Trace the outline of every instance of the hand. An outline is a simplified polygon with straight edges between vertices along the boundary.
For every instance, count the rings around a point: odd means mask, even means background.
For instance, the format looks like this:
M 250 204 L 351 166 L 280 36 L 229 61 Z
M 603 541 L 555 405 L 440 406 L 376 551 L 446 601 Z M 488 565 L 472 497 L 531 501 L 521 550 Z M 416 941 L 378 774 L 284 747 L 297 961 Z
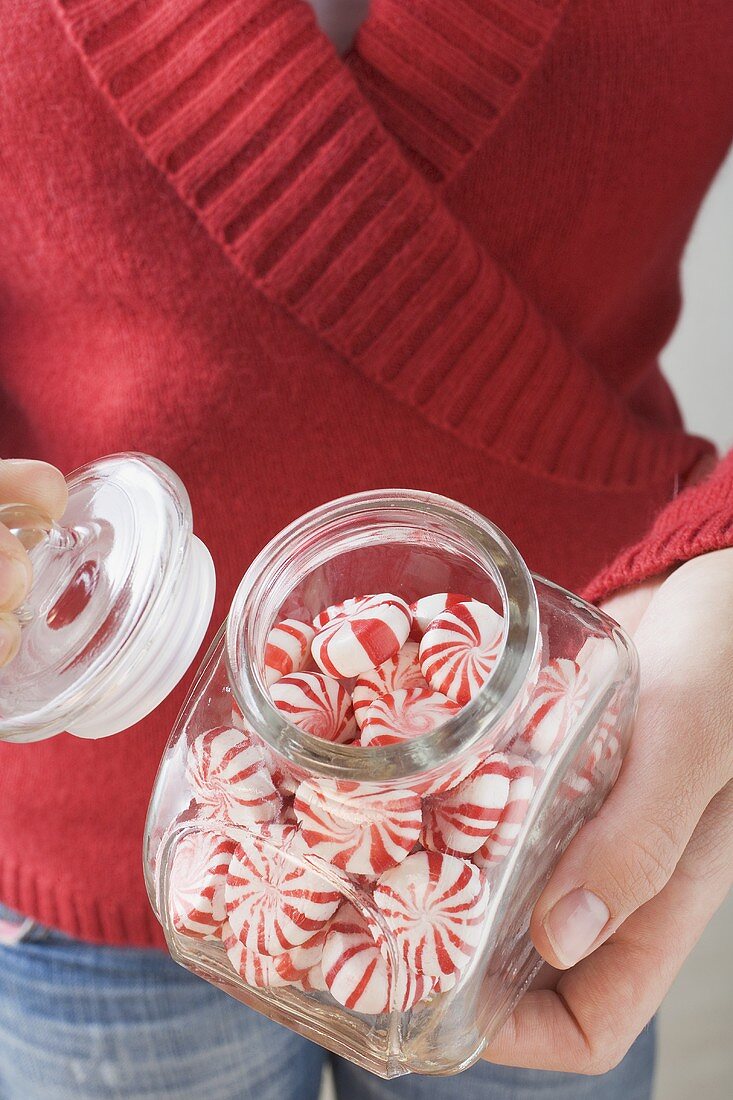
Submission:
M 632 741 L 618 780 L 600 812 L 574 838 L 535 907 L 531 927 L 535 946 L 556 970 L 550 987 L 528 991 L 484 1056 L 504 1064 L 590 1074 L 606 1072 L 616 1066 L 660 1004 L 679 969 L 733 882 L 733 548 L 706 554 L 681 566 L 664 580 L 614 599 L 605 609 L 633 631 L 641 661 L 641 699 Z
M 20 542 L 4 525 L 0 523 L 0 667 L 6 665 L 16 655 L 20 642 L 20 627 L 13 612 L 19 607 L 27 595 L 32 581 L 32 570 L 29 558 Z M 54 520 L 60 518 L 66 506 L 67 498 L 66 483 L 61 473 L 52 466 L 39 461 L 5 460 L 0 462 L 0 504 L 21 503 L 33 505 Z

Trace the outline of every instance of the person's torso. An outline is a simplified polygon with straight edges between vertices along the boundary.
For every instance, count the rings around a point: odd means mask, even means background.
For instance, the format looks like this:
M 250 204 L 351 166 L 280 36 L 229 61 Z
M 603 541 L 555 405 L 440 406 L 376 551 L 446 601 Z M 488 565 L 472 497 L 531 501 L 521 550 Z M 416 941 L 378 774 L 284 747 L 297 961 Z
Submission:
M 448 494 L 482 510 L 509 532 L 533 567 L 570 586 L 582 585 L 623 544 L 637 537 L 670 486 L 622 498 L 531 476 L 512 461 L 505 464 L 441 431 L 369 381 L 248 282 L 188 210 L 109 107 L 66 35 L 53 0 L 0 0 L 0 423 L 3 453 L 46 458 L 66 470 L 106 453 L 130 449 L 156 454 L 174 467 L 190 490 L 198 532 L 212 548 L 220 579 L 215 622 L 224 615 L 238 579 L 267 538 L 307 508 L 344 493 L 386 485 L 417 486 Z M 706 0 L 692 9 L 684 0 L 571 0 L 541 63 L 509 112 L 442 195 L 454 212 L 623 397 L 653 421 L 676 423 L 677 411 L 656 369 L 656 358 L 677 317 L 679 257 L 701 198 L 724 153 L 733 125 L 730 62 L 733 23 L 729 0 Z M 44 746 L 1 749 L 9 795 L 0 829 L 23 852 L 37 842 L 32 803 L 41 788 L 34 773 L 74 772 L 81 791 L 71 813 L 66 789 L 43 779 L 43 800 L 76 823 L 48 840 L 47 858 L 56 869 L 73 864 L 71 833 L 90 835 L 90 820 L 135 843 L 158 756 L 182 693 L 180 689 L 150 721 L 109 744 L 78 745 L 64 738 Z M 120 767 L 135 758 L 137 776 L 119 786 Z M 140 871 L 131 862 L 120 889 L 134 890 Z

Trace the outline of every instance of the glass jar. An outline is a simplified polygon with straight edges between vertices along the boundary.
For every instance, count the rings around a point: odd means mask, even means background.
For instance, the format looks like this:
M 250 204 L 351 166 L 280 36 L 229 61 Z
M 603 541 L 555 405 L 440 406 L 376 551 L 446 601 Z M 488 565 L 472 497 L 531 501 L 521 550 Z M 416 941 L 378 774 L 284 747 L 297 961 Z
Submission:
M 516 549 L 490 521 L 452 500 L 414 490 L 379 490 L 337 500 L 302 517 L 273 539 L 250 566 L 185 703 L 162 760 L 147 819 L 145 865 L 149 893 L 174 959 L 250 1006 L 380 1076 L 457 1073 L 474 1062 L 532 980 L 541 962 L 528 934 L 531 909 L 563 850 L 582 823 L 597 811 L 617 775 L 628 741 L 638 688 L 637 659 L 631 642 L 612 620 L 574 595 L 530 573 Z M 388 744 L 333 743 L 298 728 L 271 701 L 266 652 L 271 629 L 285 618 L 310 624 L 325 608 L 364 593 L 389 593 L 409 603 L 434 593 L 464 594 L 501 614 L 500 640 L 489 678 L 467 703 L 428 732 Z

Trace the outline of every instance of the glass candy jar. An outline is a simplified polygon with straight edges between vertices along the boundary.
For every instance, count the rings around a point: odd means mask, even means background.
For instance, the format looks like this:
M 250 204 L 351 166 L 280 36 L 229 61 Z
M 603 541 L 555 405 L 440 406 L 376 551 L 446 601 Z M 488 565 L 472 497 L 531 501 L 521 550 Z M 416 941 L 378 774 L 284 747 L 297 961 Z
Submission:
M 409 1072 L 447 1075 L 471 1066 L 529 984 L 541 963 L 528 934 L 531 908 L 572 835 L 599 807 L 615 779 L 625 751 L 638 690 L 637 662 L 632 644 L 615 623 L 580 598 L 530 573 L 515 547 L 488 520 L 452 500 L 413 490 L 379 490 L 338 500 L 305 515 L 273 539 L 249 568 L 179 717 L 161 764 L 148 815 L 145 862 L 149 893 L 174 959 L 255 1009 L 387 1079 Z M 349 665 L 322 640 L 362 604 L 335 606 L 364 593 L 389 594 L 389 607 L 410 608 L 408 626 L 394 627 L 401 653 L 373 674 Z M 448 647 L 454 676 L 428 661 L 431 641 Z M 472 610 L 496 631 L 494 640 L 469 638 Z M 295 700 L 287 665 L 308 673 Z M 402 714 L 401 732 L 390 734 L 390 707 Z M 330 727 L 309 721 L 330 707 Z M 352 614 L 348 629 L 369 649 Z M 278 665 L 275 642 L 291 655 Z

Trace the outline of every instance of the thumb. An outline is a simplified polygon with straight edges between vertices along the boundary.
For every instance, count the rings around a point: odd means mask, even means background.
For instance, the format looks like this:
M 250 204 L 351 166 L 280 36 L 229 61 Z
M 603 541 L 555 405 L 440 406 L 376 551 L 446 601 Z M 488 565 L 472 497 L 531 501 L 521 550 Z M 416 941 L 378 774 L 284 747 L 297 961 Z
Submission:
M 688 649 L 680 654 L 680 637 L 669 625 L 677 619 L 663 586 L 645 614 L 636 639 L 641 659 L 642 679 L 639 709 L 631 744 L 617 782 L 597 816 L 581 829 L 562 857 L 534 909 L 530 930 L 538 950 L 553 966 L 568 969 L 606 940 L 632 913 L 662 890 L 671 876 L 705 808 L 721 784 L 701 758 L 700 727 L 706 716 L 696 702 L 704 696 L 699 682 L 704 670 L 693 668 Z
M 62 473 L 50 464 L 38 460 L 0 459 L 0 503 L 23 503 L 33 505 L 53 519 L 60 519 L 66 507 L 68 494 L 66 482 Z

